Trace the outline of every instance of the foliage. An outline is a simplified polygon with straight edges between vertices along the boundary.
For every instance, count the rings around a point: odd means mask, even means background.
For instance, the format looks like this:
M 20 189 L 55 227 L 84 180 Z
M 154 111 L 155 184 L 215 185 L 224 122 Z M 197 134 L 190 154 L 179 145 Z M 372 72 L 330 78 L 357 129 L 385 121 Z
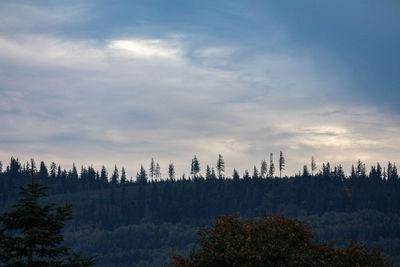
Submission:
M 172 266 L 250 266 L 254 267 L 259 266 L 389 266 L 377 250 L 369 250 L 364 246 L 353 242 L 345 249 L 334 247 L 333 242 L 321 243 L 312 240 L 312 232 L 309 228 L 298 221 L 280 216 L 265 216 L 258 219 L 249 218 L 242 221 L 238 216 L 231 215 L 217 216 L 214 226 L 203 228 L 199 233 L 200 238 L 198 251 L 194 251 L 186 258 L 172 254 Z
M 69 256 L 69 248 L 63 245 L 64 238 L 61 232 L 64 227 L 64 221 L 72 219 L 72 210 L 70 205 L 58 207 L 54 204 L 40 204 L 38 200 L 47 196 L 44 192 L 46 187 L 34 181 L 33 176 L 33 160 L 32 162 L 32 183 L 20 188 L 22 196 L 14 206 L 12 210 L 5 212 L 0 215 L 0 262 L 8 266 L 89 266 L 95 264 L 92 258 L 85 259 L 79 254 L 74 254 Z
M 112 266 L 113 261 L 118 266 L 159 266 L 167 259 L 169 250 L 185 253 L 189 247 L 194 246 L 194 240 L 177 235 L 173 226 L 162 227 L 164 232 L 156 232 L 158 237 L 150 238 L 140 235 L 131 235 L 125 226 L 136 226 L 141 227 L 149 224 L 160 225 L 189 225 L 193 235 L 201 225 L 210 225 L 216 215 L 241 213 L 245 217 L 253 217 L 259 214 L 278 214 L 309 221 L 315 232 L 315 239 L 321 241 L 334 239 L 336 244 L 345 246 L 343 239 L 361 242 L 379 247 L 385 257 L 390 258 L 395 265 L 400 263 L 400 233 L 398 226 L 400 222 L 400 182 L 395 164 L 391 163 L 384 167 L 377 163 L 367 174 L 365 164 L 356 162 L 353 175 L 346 176 L 341 166 L 332 166 L 328 163 L 321 164 L 321 170 L 312 172 L 312 163 L 303 175 L 279 178 L 268 175 L 240 175 L 236 170 L 231 177 L 225 175 L 218 180 L 218 170 L 206 165 L 204 178 L 200 172 L 196 178 L 173 176 L 173 179 L 152 181 L 148 178 L 148 171 L 142 167 L 135 180 L 128 179 L 123 183 L 122 168 L 117 184 L 113 184 L 104 166 L 98 173 L 92 166 L 80 168 L 80 174 L 74 164 L 72 170 L 64 170 L 53 162 L 48 173 L 42 163 L 42 173 L 36 176 L 41 183 L 50 187 L 48 201 L 59 203 L 72 203 L 74 208 L 74 219 L 66 224 L 64 235 L 68 240 L 67 246 L 90 255 L 99 255 L 99 266 Z M 27 184 L 31 180 L 26 171 L 28 164 L 22 164 L 13 158 L 0 174 L 0 209 L 4 211 L 10 209 L 17 196 L 15 186 Z M 117 244 L 123 239 L 113 234 L 119 228 L 124 229 L 124 234 L 139 244 L 135 249 L 124 246 L 112 251 L 102 244 Z M 98 242 L 99 233 L 107 237 L 104 241 Z M 74 233 L 80 232 L 88 234 L 78 238 Z M 169 241 L 181 239 L 176 246 Z M 143 245 L 151 242 L 151 248 Z

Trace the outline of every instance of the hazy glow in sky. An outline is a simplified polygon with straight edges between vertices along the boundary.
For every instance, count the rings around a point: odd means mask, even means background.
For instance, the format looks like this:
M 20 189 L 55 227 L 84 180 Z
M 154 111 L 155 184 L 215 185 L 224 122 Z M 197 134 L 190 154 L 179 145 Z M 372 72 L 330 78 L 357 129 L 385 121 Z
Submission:
M 295 173 L 314 156 L 320 166 L 322 162 L 341 163 L 348 170 L 351 164 L 360 159 L 368 164 L 397 160 L 400 155 L 400 108 L 400 3 L 395 1 L 346 1 L 321 2 L 305 1 L 201 1 L 41 1 L 0 1 L 0 160 L 6 163 L 12 155 L 24 161 L 30 158 L 58 163 L 69 169 L 74 161 L 78 166 L 92 164 L 97 169 L 104 163 L 108 168 L 125 166 L 129 176 L 134 176 L 141 164 L 147 167 L 152 156 L 159 162 L 165 175 L 169 161 L 175 162 L 177 175 L 189 174 L 191 158 L 197 154 L 203 172 L 206 164 L 215 165 L 219 153 L 225 157 L 228 176 L 234 167 L 241 173 L 256 166 L 273 151 L 276 159 L 281 149 L 287 157 L 287 174 Z

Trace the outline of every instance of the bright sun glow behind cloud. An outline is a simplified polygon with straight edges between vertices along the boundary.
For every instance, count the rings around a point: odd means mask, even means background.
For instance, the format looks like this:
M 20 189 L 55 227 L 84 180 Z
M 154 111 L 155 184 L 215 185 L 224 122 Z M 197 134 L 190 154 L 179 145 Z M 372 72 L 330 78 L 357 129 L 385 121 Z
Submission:
M 147 58 L 154 57 L 175 58 L 179 56 L 181 52 L 178 48 L 174 47 L 170 44 L 165 41 L 159 40 L 142 40 L 129 39 L 127 40 L 114 40 L 110 42 L 109 47 L 113 49 L 125 51 L 130 55 L 134 57 Z

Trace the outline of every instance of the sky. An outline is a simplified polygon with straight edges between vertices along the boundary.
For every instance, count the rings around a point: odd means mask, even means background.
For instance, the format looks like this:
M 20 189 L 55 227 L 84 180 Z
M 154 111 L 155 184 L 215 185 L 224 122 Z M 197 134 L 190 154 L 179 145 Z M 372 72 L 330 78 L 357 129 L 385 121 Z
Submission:
M 114 165 L 125 168 L 129 177 L 134 176 L 142 163 L 147 169 L 152 157 L 160 163 L 162 174 L 166 177 L 168 164 L 175 164 L 177 176 L 190 173 L 190 160 L 197 155 L 203 173 L 207 164 L 215 166 L 219 153 L 224 156 L 227 176 L 236 168 L 241 173 L 266 159 L 273 153 L 276 166 L 280 150 L 287 159 L 284 174 L 291 175 L 298 172 L 314 155 L 319 169 L 323 162 L 343 165 L 346 171 L 359 159 L 368 165 L 399 161 L 400 151 L 400 1 L 341 0 L 333 1 L 299 0 L 287 1 L 152 1 L 74 1 L 34 1 L 2 0 L 0 4 L 0 160 L 7 165 L 11 155 L 24 162 L 31 158 L 49 164 L 53 161 L 64 167 L 93 165 L 98 170 L 103 164 L 111 171 Z

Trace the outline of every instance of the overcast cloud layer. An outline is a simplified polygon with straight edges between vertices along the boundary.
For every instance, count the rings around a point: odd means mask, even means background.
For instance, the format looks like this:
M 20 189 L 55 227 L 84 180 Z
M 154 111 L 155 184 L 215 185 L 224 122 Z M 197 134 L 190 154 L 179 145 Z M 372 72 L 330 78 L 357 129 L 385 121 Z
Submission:
M 359 159 L 369 164 L 398 160 L 400 153 L 400 119 L 398 102 L 400 98 L 400 3 L 395 1 L 336 1 L 332 3 L 317 1 L 270 2 L 214 1 L 174 1 L 167 4 L 163 1 L 103 1 L 59 1 L 55 2 L 1 1 L 0 6 L 0 160 L 7 162 L 12 155 L 24 161 L 32 157 L 49 162 L 54 161 L 69 169 L 74 161 L 78 165 L 93 164 L 97 169 L 103 164 L 110 168 L 116 164 L 127 169 L 128 174 L 134 176 L 141 163 L 147 167 L 152 156 L 159 162 L 165 175 L 169 161 L 175 162 L 178 175 L 190 172 L 190 160 L 196 153 L 204 170 L 206 164 L 215 165 L 218 154 L 224 155 L 229 176 L 234 166 L 242 173 L 246 169 L 251 169 L 272 152 L 276 157 L 281 149 L 287 157 L 287 174 L 295 173 L 314 156 L 320 165 L 326 161 L 336 164 L 341 163 L 347 168 Z

